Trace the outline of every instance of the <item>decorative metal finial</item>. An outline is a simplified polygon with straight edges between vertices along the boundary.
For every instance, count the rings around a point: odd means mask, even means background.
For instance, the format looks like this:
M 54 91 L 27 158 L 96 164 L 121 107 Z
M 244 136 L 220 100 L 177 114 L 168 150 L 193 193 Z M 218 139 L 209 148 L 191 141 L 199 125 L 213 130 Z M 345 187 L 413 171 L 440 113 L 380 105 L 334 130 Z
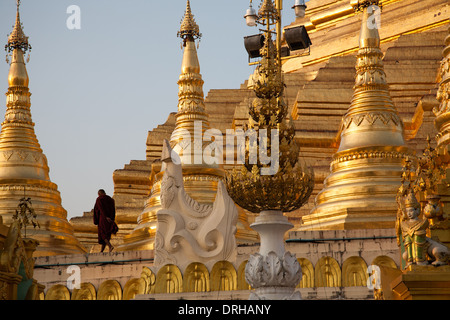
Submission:
M 351 3 L 350 3 L 354 10 L 356 12 L 363 11 L 365 7 L 366 8 L 373 5 L 380 7 L 381 10 L 382 6 L 381 0 L 351 0 Z
M 193 40 L 202 38 L 202 34 L 200 33 L 198 24 L 196 23 L 193 15 L 191 9 L 189 0 L 187 0 L 187 2 L 185 14 L 183 19 L 181 25 L 180 29 L 177 35 L 185 41 L 188 39 L 192 39 Z
M 22 23 L 20 21 L 20 15 L 19 11 L 21 2 L 21 0 L 16 0 L 17 10 L 16 19 L 15 24 L 11 33 L 8 38 L 8 42 L 5 46 L 5 51 L 11 53 L 15 49 L 20 49 L 24 52 L 31 50 L 31 46 L 28 41 L 28 37 L 24 34 L 23 29 Z
M 249 120 L 247 125 L 249 129 L 267 136 L 267 142 L 260 138 L 255 147 L 250 140 L 245 143 L 245 161 L 241 168 L 235 168 L 227 174 L 226 181 L 228 193 L 238 205 L 247 210 L 257 214 L 264 211 L 273 211 L 290 212 L 298 209 L 306 203 L 314 187 L 314 173 L 312 168 L 304 166 L 299 159 L 300 149 L 295 140 L 295 130 L 288 116 L 288 107 L 283 98 L 284 84 L 280 62 L 277 56 L 277 49 L 272 40 L 272 27 L 280 18 L 271 0 L 264 0 L 259 10 L 258 24 L 266 25 L 264 32 L 264 44 L 260 51 L 262 58 L 255 72 L 253 90 L 256 96 L 249 108 Z M 260 159 L 251 159 L 252 149 L 264 149 L 274 162 L 266 164 Z M 276 132 L 272 137 L 271 132 Z

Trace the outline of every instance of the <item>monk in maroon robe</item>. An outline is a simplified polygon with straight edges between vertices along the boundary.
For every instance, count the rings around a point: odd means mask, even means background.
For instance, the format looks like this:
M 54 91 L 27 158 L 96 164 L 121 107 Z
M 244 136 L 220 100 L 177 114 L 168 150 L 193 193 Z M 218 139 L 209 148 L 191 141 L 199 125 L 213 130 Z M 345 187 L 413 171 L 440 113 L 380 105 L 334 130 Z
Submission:
M 115 204 L 114 199 L 107 195 L 103 189 L 98 191 L 98 197 L 95 204 L 93 217 L 95 225 L 98 225 L 98 243 L 102 245 L 101 252 L 103 252 L 107 244 L 111 252 L 115 248 L 110 244 L 111 234 L 116 234 L 118 230 L 117 224 L 114 222 L 115 218 Z

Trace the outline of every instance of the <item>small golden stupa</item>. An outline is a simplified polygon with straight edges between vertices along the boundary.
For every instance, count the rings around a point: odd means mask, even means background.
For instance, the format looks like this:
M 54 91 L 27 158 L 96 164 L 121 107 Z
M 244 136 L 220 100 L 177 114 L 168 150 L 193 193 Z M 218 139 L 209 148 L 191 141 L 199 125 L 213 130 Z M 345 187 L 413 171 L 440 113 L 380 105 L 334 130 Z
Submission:
M 61 205 L 61 197 L 56 184 L 50 181 L 47 159 L 40 146 L 35 133 L 30 110 L 30 105 L 29 79 L 24 59 L 24 55 L 31 47 L 23 31 L 19 13 L 20 1 L 17 1 L 17 14 L 14 28 L 8 39 L 5 49 L 11 57 L 11 63 L 8 78 L 9 87 L 6 94 L 7 98 L 5 119 L 1 126 L 0 142 L 0 213 L 5 224 L 11 224 L 13 215 L 21 198 L 30 198 L 40 227 L 29 231 L 28 235 L 32 238 L 38 240 L 40 244 L 34 256 L 46 256 L 50 255 L 84 253 L 86 251 L 74 236 L 72 227 L 67 219 L 67 212 Z
M 203 135 L 210 127 L 204 103 L 203 84 L 195 41 L 202 36 L 192 13 L 190 4 L 188 0 L 184 17 L 178 35 L 183 41 L 184 52 L 182 61 L 181 72 L 178 83 L 179 87 L 179 100 L 175 128 L 171 136 L 170 143 L 172 148 L 180 154 L 182 164 L 184 185 L 187 193 L 200 204 L 213 204 L 216 196 L 218 181 L 224 179 L 225 173 L 222 164 L 206 164 L 203 157 L 203 151 L 211 142 L 203 142 Z M 158 159 L 152 164 L 151 182 L 152 188 L 149 196 L 145 203 L 144 209 L 138 218 L 138 225 L 131 233 L 123 237 L 123 244 L 119 246 L 117 250 L 153 250 L 156 231 L 156 212 L 161 209 L 160 198 L 160 190 L 161 182 L 164 172 L 161 172 L 161 163 Z M 247 227 L 247 218 L 244 211 L 241 211 L 237 228 L 236 239 L 255 241 L 257 237 L 256 233 Z
M 299 230 L 362 229 L 392 228 L 395 223 L 397 208 L 395 198 L 396 192 L 400 185 L 403 159 L 412 153 L 405 145 L 403 124 L 390 96 L 382 59 L 383 54 L 380 48 L 380 39 L 377 25 L 373 24 L 376 12 L 372 7 L 380 5 L 378 0 L 352 1 L 353 8 L 357 11 L 363 11 L 363 15 L 356 66 L 356 77 L 351 105 L 341 121 L 339 150 L 334 154 L 331 164 L 331 173 L 324 182 L 324 187 L 315 198 L 315 207 L 310 214 L 302 217 L 303 223 Z

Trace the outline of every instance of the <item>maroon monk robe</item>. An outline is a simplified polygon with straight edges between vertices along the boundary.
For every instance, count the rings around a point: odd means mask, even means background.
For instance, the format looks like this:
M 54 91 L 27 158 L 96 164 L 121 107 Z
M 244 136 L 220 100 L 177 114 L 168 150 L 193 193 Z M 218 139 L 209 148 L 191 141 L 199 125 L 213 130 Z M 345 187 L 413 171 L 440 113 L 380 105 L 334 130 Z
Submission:
M 98 225 L 98 244 L 105 244 L 105 240 L 111 240 L 111 234 L 115 234 L 118 232 L 118 228 L 115 222 L 115 204 L 114 199 L 107 195 L 102 195 L 97 198 L 94 209 L 94 215 L 93 217 L 95 225 Z M 111 223 L 106 219 L 107 217 L 111 219 Z

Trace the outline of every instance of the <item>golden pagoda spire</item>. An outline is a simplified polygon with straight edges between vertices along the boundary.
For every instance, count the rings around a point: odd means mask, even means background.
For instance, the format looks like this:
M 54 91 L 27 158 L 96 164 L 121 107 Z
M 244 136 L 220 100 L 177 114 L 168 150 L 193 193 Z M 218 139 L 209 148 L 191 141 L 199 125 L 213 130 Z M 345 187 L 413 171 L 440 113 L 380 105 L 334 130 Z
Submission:
M 403 159 L 413 152 L 404 146 L 404 137 L 403 124 L 390 96 L 382 59 L 383 54 L 380 48 L 380 39 L 377 27 L 372 23 L 379 13 L 378 0 L 352 0 L 354 10 L 363 12 L 356 66 L 356 77 L 351 105 L 342 120 L 340 131 L 340 146 L 331 163 L 331 174 L 324 180 L 324 188 L 316 197 L 316 206 L 309 215 L 302 217 L 303 223 L 301 230 L 369 228 L 383 228 L 394 227 L 397 209 L 395 196 L 400 185 Z
M 378 6 L 378 0 L 360 0 L 354 6 L 355 10 L 363 10 L 363 15 L 356 66 L 356 77 L 352 102 L 342 121 L 340 146 L 338 151 L 346 150 L 357 147 L 378 146 L 404 146 L 403 129 L 403 124 L 394 105 L 390 96 L 383 65 L 383 54 L 380 48 L 380 39 L 378 29 L 373 23 L 377 11 L 373 6 Z
M 201 38 L 201 34 L 199 30 L 199 27 L 195 21 L 194 17 L 191 10 L 190 2 L 191 1 L 187 0 L 185 15 L 184 15 L 178 35 L 180 37 L 183 39 L 194 39 Z
M 12 58 L 8 77 L 9 87 L 6 94 L 7 98 L 5 119 L 1 126 L 0 139 L 0 214 L 6 223 L 10 223 L 20 198 L 30 197 L 41 228 L 33 231 L 31 237 L 41 242 L 34 255 L 44 255 L 82 253 L 86 251 L 74 236 L 72 227 L 67 220 L 67 213 L 61 205 L 61 198 L 56 185 L 50 181 L 47 159 L 43 153 L 35 134 L 30 108 L 29 79 L 24 59 L 24 53 L 31 49 L 28 40 L 23 31 L 19 13 L 20 1 L 17 1 L 17 9 L 16 22 L 5 49 Z
M 202 137 L 197 137 L 198 134 L 203 134 L 205 130 L 209 129 L 208 115 L 205 110 L 203 87 L 204 82 L 200 73 L 200 66 L 196 49 L 195 40 L 201 38 L 201 33 L 192 13 L 189 0 L 187 0 L 186 10 L 178 35 L 183 41 L 184 50 L 181 68 L 181 73 L 178 81 L 179 89 L 178 112 L 176 118 L 176 127 L 172 135 L 171 140 L 172 147 L 182 141 L 186 144 L 190 139 L 190 146 L 189 150 L 193 149 L 192 155 L 198 159 L 201 155 L 203 148 L 198 147 L 196 142 L 201 141 Z M 188 132 L 189 137 L 185 137 Z M 194 159 L 190 162 L 193 163 Z
M 195 41 L 202 36 L 191 10 L 190 1 L 187 0 L 186 9 L 178 35 L 183 41 L 184 50 L 181 67 L 181 73 L 179 77 L 178 108 L 175 127 L 170 140 L 171 147 L 178 153 L 181 159 L 184 185 L 186 192 L 196 201 L 201 204 L 212 205 L 217 194 L 218 182 L 225 177 L 222 162 L 209 164 L 204 161 L 203 151 L 212 141 L 203 141 L 203 135 L 210 127 L 204 101 L 203 84 Z M 124 236 L 122 245 L 116 249 L 120 251 L 137 250 L 154 250 L 157 219 L 156 213 L 161 209 L 160 193 L 164 167 L 159 163 L 154 163 L 151 174 L 153 182 L 149 197 L 145 202 L 144 210 L 138 217 L 138 226 L 129 234 Z M 257 237 L 254 231 L 241 226 L 248 224 L 245 212 L 241 211 L 239 216 L 240 224 L 237 230 L 236 237 L 237 241 L 255 241 Z
M 20 20 L 20 13 L 19 11 L 21 0 L 16 0 L 17 9 L 16 14 L 16 19 L 15 24 L 13 30 L 9 36 L 8 38 L 8 42 L 5 48 L 8 52 L 10 52 L 17 48 L 17 49 L 21 49 L 24 53 L 29 50 L 31 50 L 31 47 L 28 42 L 28 37 L 24 34 L 22 24 Z

